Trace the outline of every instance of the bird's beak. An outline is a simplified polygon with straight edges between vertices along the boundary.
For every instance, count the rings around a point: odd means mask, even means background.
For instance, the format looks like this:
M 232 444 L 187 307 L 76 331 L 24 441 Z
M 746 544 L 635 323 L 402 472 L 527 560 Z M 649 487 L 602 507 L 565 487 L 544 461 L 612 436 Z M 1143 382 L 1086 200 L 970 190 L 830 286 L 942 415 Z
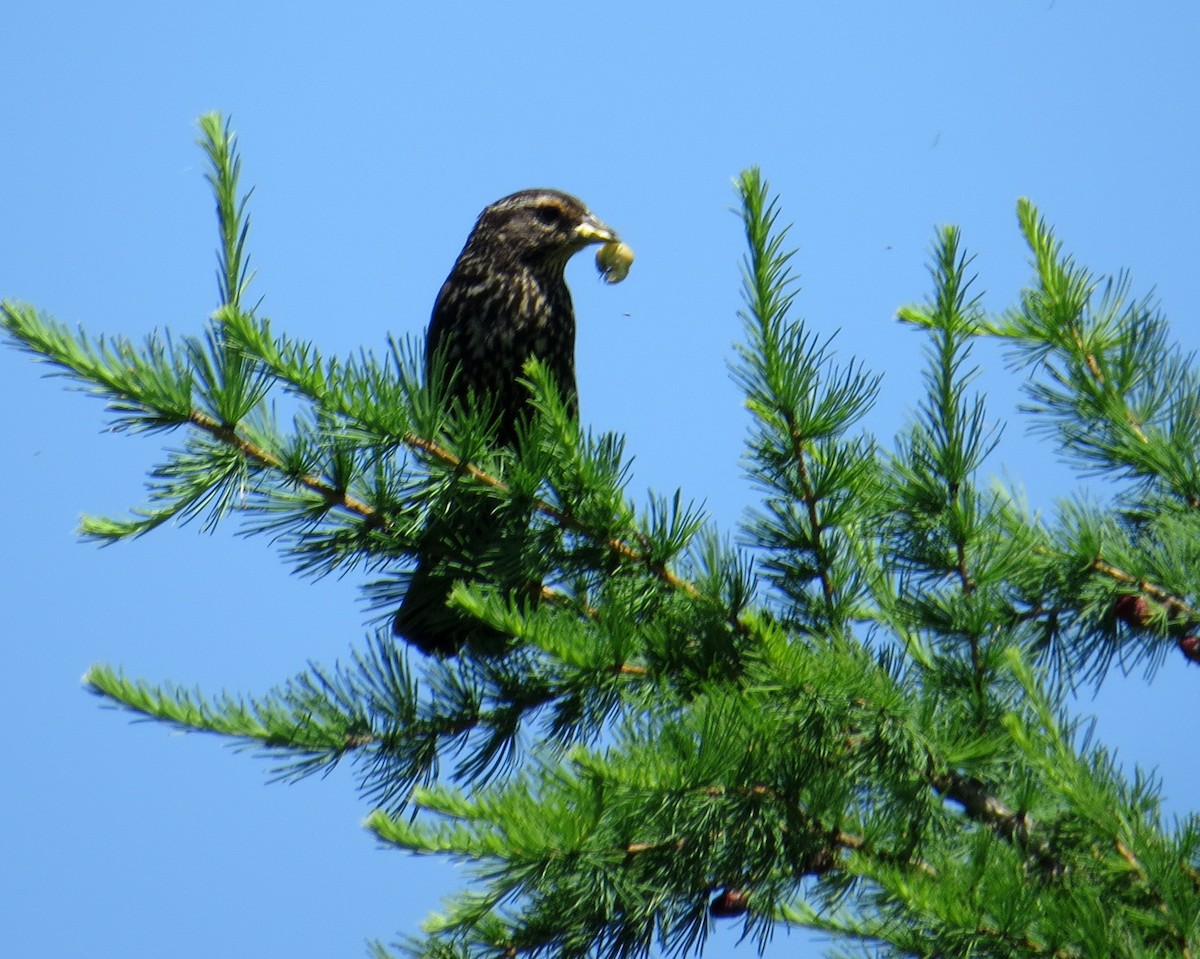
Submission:
M 584 244 L 613 242 L 619 239 L 617 232 L 602 222 L 592 214 L 588 213 L 580 224 L 576 227 L 575 234 Z

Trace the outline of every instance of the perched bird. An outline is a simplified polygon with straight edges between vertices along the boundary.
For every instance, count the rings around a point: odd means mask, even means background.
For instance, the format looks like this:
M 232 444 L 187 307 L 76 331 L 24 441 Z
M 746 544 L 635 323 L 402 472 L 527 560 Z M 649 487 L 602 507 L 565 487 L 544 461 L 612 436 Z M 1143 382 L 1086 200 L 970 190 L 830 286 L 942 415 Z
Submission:
M 570 257 L 590 244 L 618 242 L 617 233 L 594 216 L 579 199 L 556 190 L 534 189 L 511 194 L 484 209 L 435 301 L 426 341 L 427 377 L 439 361 L 451 382 L 448 399 L 462 403 L 486 401 L 494 409 L 496 442 L 510 446 L 516 442 L 519 425 L 530 412 L 528 388 L 521 382 L 526 361 L 533 356 L 547 367 L 571 412 L 578 412 L 574 364 L 575 316 L 563 269 Z M 476 622 L 446 607 L 447 597 L 455 579 L 464 579 L 463 571 L 423 556 L 412 576 L 405 598 L 393 621 L 394 632 L 427 654 L 454 655 L 471 637 L 487 631 Z M 449 539 L 470 545 L 486 532 L 487 520 L 475 507 L 447 515 L 432 523 L 428 534 L 443 542 Z

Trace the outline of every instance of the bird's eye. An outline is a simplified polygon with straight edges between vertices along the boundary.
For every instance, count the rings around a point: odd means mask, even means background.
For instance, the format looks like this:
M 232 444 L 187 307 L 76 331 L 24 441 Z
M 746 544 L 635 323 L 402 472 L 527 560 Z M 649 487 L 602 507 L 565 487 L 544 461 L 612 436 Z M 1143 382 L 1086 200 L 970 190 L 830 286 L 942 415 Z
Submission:
M 556 228 L 562 226 L 565 220 L 564 214 L 557 206 L 549 205 L 545 205 L 536 207 L 534 213 L 538 220 L 547 226 Z

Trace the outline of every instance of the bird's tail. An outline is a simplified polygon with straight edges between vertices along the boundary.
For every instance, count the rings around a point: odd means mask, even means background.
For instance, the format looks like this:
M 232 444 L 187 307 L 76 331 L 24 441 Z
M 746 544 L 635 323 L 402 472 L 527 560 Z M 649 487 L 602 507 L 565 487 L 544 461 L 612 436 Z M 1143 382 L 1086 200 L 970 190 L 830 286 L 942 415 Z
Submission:
M 455 580 L 451 576 L 431 570 L 426 562 L 422 561 L 414 572 L 407 592 L 393 619 L 393 632 L 426 655 L 445 657 L 456 655 L 470 642 L 491 648 L 501 646 L 506 639 L 502 634 L 448 605 L 449 596 Z
M 506 516 L 496 513 L 494 504 L 486 500 L 473 503 L 457 503 L 451 511 L 430 521 L 417 551 L 420 557 L 403 600 L 393 619 L 393 632 L 427 655 L 453 656 L 469 645 L 473 652 L 496 656 L 507 648 L 512 637 L 449 605 L 449 597 L 456 582 L 490 583 L 525 607 L 539 602 L 542 584 L 540 577 L 530 577 L 527 565 L 530 555 L 541 554 L 526 511 Z

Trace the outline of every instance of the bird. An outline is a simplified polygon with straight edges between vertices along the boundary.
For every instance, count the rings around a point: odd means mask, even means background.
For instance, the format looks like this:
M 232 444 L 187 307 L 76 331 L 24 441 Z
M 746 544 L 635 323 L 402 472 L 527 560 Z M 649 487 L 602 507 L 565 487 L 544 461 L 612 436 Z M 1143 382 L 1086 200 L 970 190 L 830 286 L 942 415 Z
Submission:
M 575 370 L 575 314 L 564 272 L 568 259 L 591 244 L 617 244 L 620 236 L 576 197 L 555 189 L 529 189 L 513 193 L 484 208 L 436 298 L 426 336 L 426 380 L 431 381 L 437 368 L 448 382 L 445 399 L 451 404 L 486 403 L 492 411 L 495 443 L 514 448 L 532 410 L 529 389 L 522 380 L 526 361 L 536 357 L 548 371 L 570 415 L 578 416 Z M 454 656 L 475 636 L 494 644 L 502 638 L 470 617 L 446 606 L 455 579 L 470 578 L 453 560 L 440 562 L 419 548 L 421 555 L 392 624 L 393 632 L 427 655 Z M 489 516 L 480 515 L 480 505 L 453 508 L 427 525 L 425 542 L 456 543 L 468 554 L 487 534 Z

